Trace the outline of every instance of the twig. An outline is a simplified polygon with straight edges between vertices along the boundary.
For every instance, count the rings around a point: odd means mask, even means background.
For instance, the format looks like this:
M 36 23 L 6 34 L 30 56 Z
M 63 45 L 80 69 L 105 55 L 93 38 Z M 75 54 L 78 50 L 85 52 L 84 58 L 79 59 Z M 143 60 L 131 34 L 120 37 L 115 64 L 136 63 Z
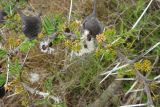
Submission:
M 19 92 L 17 93 L 15 93 L 7 96 L 7 98 L 9 98 L 19 94 Z
M 160 79 L 160 75 L 159 75 L 155 77 L 154 80 Z
M 111 75 L 113 71 L 109 71 L 111 72 L 108 72 L 107 76 L 101 80 L 100 85 L 105 79 L 109 78 L 107 77 Z M 120 64 L 119 62 L 113 69 L 113 70 L 117 68 Z
M 26 43 L 24 42 L 28 41 L 27 37 L 21 44 L 14 49 L 9 51 L 8 54 L 9 55 L 14 54 L 19 51 L 19 50 L 23 43 Z
M 131 92 L 138 82 L 139 81 L 135 81 L 131 87 L 125 94 L 126 97 L 130 92 Z
M 147 83 L 147 81 L 146 77 L 145 77 L 138 71 L 137 70 L 137 75 L 139 80 L 143 82 L 144 86 L 145 86 L 144 89 L 147 95 L 147 99 L 148 99 L 147 103 L 149 107 L 154 107 L 153 101 L 151 95 L 151 93 L 149 87 Z
M 28 86 L 27 84 L 23 83 L 22 84 L 25 90 L 29 91 L 31 94 L 34 94 L 42 96 L 45 98 L 46 97 L 53 99 L 56 103 L 60 103 L 61 100 L 57 97 L 53 96 L 48 93 L 39 91 L 39 90 L 34 89 Z
M 30 46 L 28 51 L 26 55 L 22 64 L 21 70 L 22 69 L 26 61 L 30 51 L 31 47 L 32 46 Z
M 136 107 L 145 106 L 145 107 L 149 104 L 145 103 L 143 104 L 139 104 L 129 105 L 119 106 L 122 107 Z
M 144 10 L 141 15 L 132 27 L 131 30 L 134 29 L 135 29 L 135 28 L 138 24 L 142 18 L 145 14 L 149 7 L 153 1 L 154 0 L 151 0 L 147 6 Z M 121 39 L 121 37 L 117 38 L 114 42 L 111 43 L 113 44 Z
M 57 32 L 56 32 L 52 34 L 44 37 L 43 40 L 44 41 L 52 42 L 53 41 L 57 38 L 58 34 Z
M 119 41 L 121 38 L 120 36 L 119 38 L 118 38 L 111 43 L 112 45 Z
M 114 68 L 111 70 L 101 74 L 99 75 L 105 75 L 109 73 L 107 72 L 113 72 L 121 69 L 126 67 L 130 65 L 131 64 L 125 64 L 123 65 L 118 67 L 114 69 Z
M 120 80 L 125 81 L 129 81 L 127 80 L 132 81 L 137 80 L 134 78 L 118 78 L 114 80 L 118 80 L 122 81 Z
M 70 5 L 70 9 L 68 19 L 68 25 L 70 22 L 72 10 L 73 4 L 72 6 L 73 2 L 72 0 L 71 0 Z
M 160 42 L 157 43 L 152 47 L 145 52 L 143 56 L 145 56 L 147 54 L 159 45 L 160 45 Z
M 68 39 L 74 39 L 72 40 L 77 39 L 77 35 L 76 35 L 72 33 L 68 33 L 64 32 L 64 34 L 67 38 Z
M 160 83 L 160 81 L 155 81 L 156 83 Z
M 6 83 L 4 84 L 8 84 L 9 77 L 9 73 L 10 69 L 9 71 L 10 66 L 9 62 L 10 64 L 10 59 L 8 55 L 7 58 L 8 59 L 7 62 L 7 70 Z
M 130 93 L 133 92 L 131 93 L 135 92 L 144 91 L 144 89 L 138 89 L 130 91 Z
M 147 6 L 144 10 L 143 12 L 136 22 L 133 26 L 132 29 L 134 29 L 138 24 L 148 9 L 153 1 L 154 0 L 150 0 L 149 4 Z

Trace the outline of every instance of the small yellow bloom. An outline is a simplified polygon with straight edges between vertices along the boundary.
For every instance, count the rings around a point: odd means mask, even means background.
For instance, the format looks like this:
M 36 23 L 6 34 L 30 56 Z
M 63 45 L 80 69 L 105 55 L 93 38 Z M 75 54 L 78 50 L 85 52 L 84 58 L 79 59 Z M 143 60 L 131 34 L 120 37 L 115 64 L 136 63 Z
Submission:
M 23 106 L 27 107 L 29 104 L 28 98 L 27 100 L 26 98 L 21 101 L 22 106 Z
M 13 86 L 10 84 L 5 84 L 5 86 L 4 86 L 6 91 L 9 91 L 13 89 Z
M 20 45 L 21 41 L 22 43 L 21 39 L 17 39 L 16 42 L 17 44 L 15 45 Z
M 70 40 L 66 40 L 65 42 L 65 46 L 68 47 L 70 47 L 72 44 Z
M 77 40 L 73 42 L 71 46 L 72 46 L 72 50 L 75 51 L 80 51 L 81 47 L 80 42 Z
M 111 44 L 107 44 L 106 47 L 107 49 L 112 50 L 113 50 L 113 46 Z
M 96 37 L 96 38 L 99 44 L 100 43 L 101 43 L 106 40 L 106 38 L 104 34 L 102 33 L 103 34 L 98 34 Z
M 38 34 L 38 38 L 40 39 L 44 37 L 44 34 L 41 32 L 42 33 Z
M 77 20 L 76 21 L 77 25 L 80 26 L 81 25 L 81 21 Z
M 20 92 L 24 91 L 23 86 L 19 85 L 21 86 L 16 86 L 15 89 L 15 93 L 22 93 Z
M 134 65 L 134 67 L 138 70 L 142 71 L 143 72 L 147 72 L 151 71 L 152 67 L 151 62 L 149 60 L 145 60 L 141 62 L 136 62 Z

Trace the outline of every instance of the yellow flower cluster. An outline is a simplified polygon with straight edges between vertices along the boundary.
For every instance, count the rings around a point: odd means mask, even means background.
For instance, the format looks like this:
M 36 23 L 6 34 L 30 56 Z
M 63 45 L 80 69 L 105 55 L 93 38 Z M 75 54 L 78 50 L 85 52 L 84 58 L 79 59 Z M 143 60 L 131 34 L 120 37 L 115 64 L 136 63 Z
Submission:
M 100 43 L 101 43 L 106 40 L 106 38 L 103 32 L 102 34 L 98 34 L 96 37 L 96 38 L 99 44 Z
M 71 50 L 72 49 L 74 51 L 78 51 L 76 52 L 80 51 L 81 47 L 80 42 L 77 40 L 73 42 Z
M 71 47 L 72 43 L 70 40 L 66 40 L 65 43 L 64 43 L 66 47 Z
M 81 25 L 81 21 L 77 20 L 76 21 L 77 25 L 80 26 Z
M 67 26 L 69 27 L 71 31 L 76 31 L 80 25 L 81 23 L 78 21 L 74 21 L 72 22 Z
M 112 50 L 113 50 L 113 45 L 111 44 L 107 44 L 106 47 L 107 49 Z
M 45 35 L 41 32 L 42 33 L 38 34 L 38 38 L 40 39 L 44 38 Z
M 70 48 L 74 51 L 79 51 L 81 48 L 80 42 L 77 40 L 73 42 L 69 40 L 66 40 L 65 42 L 65 46 Z
M 141 62 L 136 62 L 134 65 L 135 69 L 139 70 L 143 72 L 147 72 L 151 71 L 152 67 L 150 60 L 145 60 Z

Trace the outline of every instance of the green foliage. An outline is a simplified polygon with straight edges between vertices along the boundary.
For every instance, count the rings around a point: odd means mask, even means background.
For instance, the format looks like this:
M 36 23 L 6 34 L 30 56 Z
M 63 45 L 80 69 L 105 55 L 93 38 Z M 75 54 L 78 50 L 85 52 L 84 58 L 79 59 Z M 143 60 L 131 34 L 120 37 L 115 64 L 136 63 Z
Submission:
M 117 71 L 118 73 L 118 77 L 120 77 L 121 78 L 125 76 L 130 77 L 136 76 L 136 72 L 133 70 L 129 70 L 125 69 L 127 70 L 124 69 L 123 70 L 119 70 Z
M 30 41 L 26 41 L 26 42 L 21 44 L 20 49 L 20 51 L 25 53 L 28 52 L 29 49 L 35 45 L 36 41 L 37 40 L 34 40 Z
M 46 99 L 37 99 L 39 100 L 35 100 L 34 104 L 37 106 L 45 104 L 48 104 L 48 100 Z
M 123 85 L 123 90 L 126 92 L 129 90 L 132 84 L 131 82 L 124 82 Z
M 64 103 L 61 103 L 57 104 L 52 102 L 47 98 L 43 99 L 39 99 L 34 101 L 34 104 L 37 106 L 41 106 L 46 105 L 50 107 L 50 106 L 53 107 L 66 107 L 68 106 Z
M 59 34 L 57 38 L 52 42 L 55 44 L 57 44 L 66 39 L 65 35 L 63 34 Z
M 1 49 L 0 50 L 0 58 L 2 58 L 6 56 L 7 54 L 7 52 L 5 50 Z
M 95 81 L 96 77 L 97 77 L 98 73 L 102 67 L 102 66 L 97 59 L 96 60 L 94 56 L 91 56 L 87 62 L 82 63 L 81 68 L 82 71 L 84 71 L 80 73 L 82 74 L 79 75 L 80 84 L 81 88 L 85 88 L 88 84 L 95 82 L 97 83 L 99 81 Z
M 51 18 L 47 16 L 43 18 L 43 24 L 45 33 L 49 34 L 49 35 L 53 33 L 55 30 L 53 22 L 54 24 L 53 19 L 54 18 Z
M 48 79 L 44 81 L 44 86 L 45 90 L 49 91 L 50 92 L 53 86 L 52 81 L 53 83 L 53 77 L 52 77 L 48 78 Z
M 54 32 L 59 31 L 63 31 L 63 27 L 62 29 L 63 25 L 62 27 L 63 23 L 62 25 L 62 19 L 60 15 L 55 16 L 54 17 L 52 16 L 46 16 L 43 18 L 43 22 L 44 32 L 48 35 L 52 34 Z
M 103 58 L 103 61 L 113 61 L 114 60 L 116 55 L 114 50 L 109 50 L 101 49 L 97 49 L 96 54 L 95 54 L 97 58 L 101 59 L 102 60 Z
M 55 107 L 66 107 L 68 106 L 64 103 L 58 103 L 60 104 L 55 104 Z
M 19 60 L 15 60 L 15 62 L 10 62 L 9 65 L 10 63 L 9 69 L 11 74 L 17 76 L 20 74 L 22 66 L 21 65 L 19 62 Z
M 6 79 L 6 75 L 4 74 L 0 74 L 0 86 L 4 84 Z

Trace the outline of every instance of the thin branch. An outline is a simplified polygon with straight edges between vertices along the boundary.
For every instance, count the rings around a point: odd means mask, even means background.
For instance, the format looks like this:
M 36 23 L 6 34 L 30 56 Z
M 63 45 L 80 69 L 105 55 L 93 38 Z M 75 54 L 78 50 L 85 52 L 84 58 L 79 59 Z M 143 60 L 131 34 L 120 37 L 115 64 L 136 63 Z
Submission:
M 138 24 L 142 18 L 145 14 L 148 9 L 153 1 L 154 0 L 151 0 L 147 6 L 144 10 L 141 15 L 132 27 L 131 30 L 134 29 L 135 29 L 135 28 Z M 111 43 L 113 44 L 121 39 L 121 37 L 117 38 L 114 42 Z
M 155 77 L 154 80 L 160 79 L 160 75 L 159 75 Z
M 47 97 L 54 100 L 56 103 L 60 103 L 61 100 L 57 97 L 53 96 L 48 93 L 37 90 L 30 87 L 26 84 L 24 83 L 22 83 L 22 84 L 24 88 L 24 89 L 28 91 L 32 94 L 41 95 L 39 96 Z
M 125 94 L 126 97 L 133 89 L 136 85 L 137 85 L 138 81 L 135 81 L 131 87 Z
M 138 24 L 148 9 L 153 1 L 154 0 L 151 0 L 147 6 L 144 10 L 143 12 L 136 22 L 133 26 L 132 29 L 134 29 Z
M 73 4 L 73 1 L 71 0 L 70 5 L 70 9 L 68 19 L 68 25 L 70 22 L 71 16 Z
M 144 89 L 138 89 L 130 91 L 130 93 L 137 92 L 144 91 Z
M 9 71 L 10 66 L 9 62 L 10 64 L 10 59 L 8 55 L 7 60 L 8 58 L 7 63 L 7 70 L 6 83 L 4 84 L 8 84 L 9 78 L 9 73 L 10 69 Z
M 14 54 L 19 51 L 19 50 L 23 43 L 24 43 L 29 40 L 28 39 L 27 37 L 21 44 L 14 49 L 9 51 L 8 54 L 9 55 Z
M 17 93 L 15 93 L 7 96 L 7 98 L 9 98 L 17 95 L 20 94 L 19 92 Z
M 160 83 L 160 81 L 155 81 L 156 83 Z
M 159 45 L 160 45 L 160 42 L 157 43 L 152 47 L 145 52 L 143 56 L 145 56 L 147 54 Z
M 68 33 L 64 32 L 64 34 L 67 38 L 68 39 L 73 39 L 73 40 L 77 39 L 77 35 L 76 35 L 72 33 Z
M 28 51 L 26 55 L 22 64 L 21 70 L 22 69 L 26 61 L 30 51 L 31 47 L 32 46 L 30 46 Z
M 100 84 L 111 75 L 113 71 L 109 71 L 111 72 L 108 72 L 107 76 L 100 81 Z M 113 69 L 116 69 L 120 64 L 119 62 Z
M 141 107 L 144 106 L 145 107 L 149 104 L 145 103 L 143 104 L 139 104 L 129 105 L 119 106 L 122 107 Z
M 144 86 L 145 93 L 146 91 L 148 101 L 147 102 L 149 107 L 154 107 L 153 101 L 151 96 L 151 92 L 150 91 L 149 86 L 148 86 L 146 77 L 144 77 L 138 70 L 137 72 L 137 76 L 140 81 L 142 81 L 145 87 Z
M 113 72 L 121 69 L 126 67 L 130 65 L 131 64 L 125 64 L 123 65 L 118 67 L 114 69 L 114 68 L 111 70 L 101 74 L 99 75 L 105 75 L 109 73 L 107 72 Z
M 122 81 L 120 80 L 125 81 L 129 81 L 127 80 L 132 81 L 137 80 L 134 78 L 118 78 L 114 80 L 118 80 Z

